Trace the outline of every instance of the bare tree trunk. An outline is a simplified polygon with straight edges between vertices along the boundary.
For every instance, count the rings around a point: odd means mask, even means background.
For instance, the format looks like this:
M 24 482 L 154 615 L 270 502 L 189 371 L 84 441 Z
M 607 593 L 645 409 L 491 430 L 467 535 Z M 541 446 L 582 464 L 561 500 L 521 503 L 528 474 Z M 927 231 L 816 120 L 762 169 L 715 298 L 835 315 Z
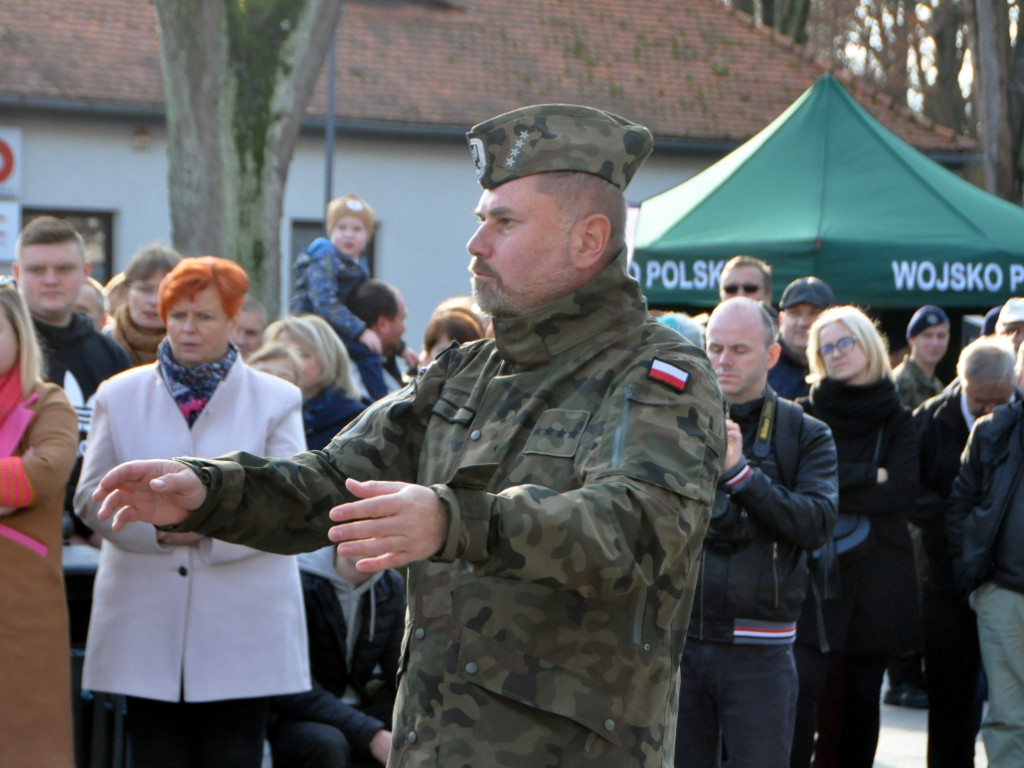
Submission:
M 802 44 L 808 41 L 807 24 L 810 12 L 810 0 L 776 0 L 773 25 L 776 30 L 793 38 L 796 42 Z
M 212 254 L 235 260 L 249 272 L 252 293 L 265 302 L 271 317 L 279 312 L 280 226 L 283 208 L 283 193 L 300 126 L 341 12 L 342 0 L 152 0 L 158 12 L 169 137 L 169 182 L 173 242 L 182 252 L 193 255 Z
M 965 32 L 964 8 L 960 0 L 941 0 L 933 9 L 933 16 L 926 32 L 932 38 L 935 48 L 935 63 L 936 77 L 933 85 L 927 85 L 921 76 L 924 98 L 923 111 L 930 118 L 963 134 L 974 134 L 966 116 L 966 102 L 959 84 L 959 75 L 963 65 L 965 46 L 960 43 L 960 35 Z
M 971 39 L 974 67 L 973 101 L 979 121 L 979 137 L 982 148 L 986 190 L 1006 199 L 1013 199 L 1015 170 L 1019 147 L 1014 145 L 1010 122 L 1009 85 L 1009 30 L 1008 7 L 1005 0 L 969 0 Z
M 1024 145 L 1024 51 L 1022 51 L 1022 38 L 1018 31 L 1017 43 L 1013 50 L 1009 92 L 1010 100 L 1011 130 L 1014 155 L 1016 159 L 1014 166 L 1014 190 L 1013 195 L 1010 199 L 1018 204 L 1024 204 Z

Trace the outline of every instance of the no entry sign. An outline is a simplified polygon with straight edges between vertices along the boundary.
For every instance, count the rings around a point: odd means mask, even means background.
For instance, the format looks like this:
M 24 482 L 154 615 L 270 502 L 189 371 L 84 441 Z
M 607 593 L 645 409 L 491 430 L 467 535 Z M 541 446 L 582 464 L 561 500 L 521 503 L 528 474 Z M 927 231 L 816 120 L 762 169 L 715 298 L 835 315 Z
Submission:
M 16 198 L 20 196 L 21 163 L 21 130 L 17 128 L 0 126 L 0 198 Z

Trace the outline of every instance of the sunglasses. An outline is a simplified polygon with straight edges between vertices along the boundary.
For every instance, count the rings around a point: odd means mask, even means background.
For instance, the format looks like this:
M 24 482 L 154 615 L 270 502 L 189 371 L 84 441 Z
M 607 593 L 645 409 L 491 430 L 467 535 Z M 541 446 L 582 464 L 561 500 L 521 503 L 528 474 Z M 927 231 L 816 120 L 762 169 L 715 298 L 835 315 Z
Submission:
M 856 338 L 847 336 L 842 338 L 831 344 L 826 344 L 820 348 L 820 353 L 823 358 L 827 358 L 832 356 L 837 352 L 846 353 L 853 349 L 856 343 Z
M 734 295 L 741 291 L 746 294 L 754 294 L 761 290 L 762 286 L 760 284 L 750 283 L 745 283 L 741 284 L 734 284 L 724 285 L 723 288 L 724 292 L 729 295 Z

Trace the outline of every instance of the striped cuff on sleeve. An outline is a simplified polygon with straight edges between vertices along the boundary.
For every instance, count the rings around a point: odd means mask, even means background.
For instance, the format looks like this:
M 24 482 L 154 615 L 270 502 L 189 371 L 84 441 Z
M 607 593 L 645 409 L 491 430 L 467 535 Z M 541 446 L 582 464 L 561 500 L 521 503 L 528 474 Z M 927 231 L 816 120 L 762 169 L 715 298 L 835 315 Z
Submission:
M 35 495 L 28 476 L 24 469 L 22 458 L 13 456 L 0 459 L 0 506 L 16 508 L 28 506 L 34 499 Z
M 748 464 L 744 464 L 740 470 L 735 475 L 723 481 L 727 490 L 731 492 L 738 490 L 753 473 L 752 467 Z

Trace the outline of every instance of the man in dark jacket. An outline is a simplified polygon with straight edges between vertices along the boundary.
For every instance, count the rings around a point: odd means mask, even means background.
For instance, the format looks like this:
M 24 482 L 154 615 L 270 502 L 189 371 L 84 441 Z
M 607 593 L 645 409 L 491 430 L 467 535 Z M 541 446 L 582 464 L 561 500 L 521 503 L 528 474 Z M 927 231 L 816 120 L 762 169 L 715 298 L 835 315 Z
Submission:
M 1014 393 L 1013 354 L 1010 341 L 996 337 L 982 337 L 962 350 L 957 367 L 958 377 L 942 393 L 925 401 L 913 414 L 920 442 L 920 490 L 910 521 L 920 529 L 926 574 L 922 592 L 922 608 L 929 705 L 928 728 L 928 768 L 974 768 L 975 740 L 981 716 L 981 702 L 978 690 L 980 662 L 975 614 L 965 603 L 954 581 L 946 522 L 953 483 L 960 468 L 960 458 L 975 420 L 1008 402 Z
M 979 647 L 988 683 L 989 706 L 981 727 L 990 768 L 1006 768 L 1024 766 L 1024 485 L 1020 483 L 1024 461 L 1024 404 L 1018 401 L 996 409 L 992 414 L 979 420 L 971 433 L 963 457 L 961 470 L 953 484 L 948 520 L 954 580 L 961 589 L 970 594 L 969 602 L 977 617 Z M 1019 384 L 1024 376 L 1024 356 L 1017 352 L 1016 371 Z
M 361 763 L 371 758 L 385 765 L 391 746 L 391 723 L 406 606 L 404 580 L 394 569 L 371 574 L 357 571 L 353 560 L 338 556 L 333 545 L 299 557 L 305 602 L 313 689 L 307 692 L 278 697 L 272 702 L 270 737 L 274 765 L 278 768 L 347 768 L 354 759 Z
M 779 354 L 772 320 L 762 305 L 743 296 L 721 303 L 710 316 L 706 333 L 708 353 L 728 407 L 728 447 L 711 522 L 702 553 L 696 594 L 681 669 L 679 721 L 675 761 L 677 767 L 717 765 L 721 740 L 736 765 L 788 766 L 798 689 L 792 647 L 797 621 L 809 582 L 808 552 L 825 545 L 837 516 L 836 451 L 829 429 L 794 404 L 778 397 L 766 383 L 767 373 Z
M 73 513 L 72 501 L 91 420 L 93 395 L 102 381 L 132 366 L 128 354 L 111 338 L 96 331 L 90 318 L 74 310 L 80 290 L 86 282 L 91 266 L 86 257 L 83 238 L 66 220 L 45 216 L 31 220 L 18 237 L 13 272 L 38 332 L 46 364 L 46 379 L 62 387 L 78 414 L 80 435 L 79 458 L 69 480 L 65 518 L 80 536 L 88 537 L 91 533 Z
M 787 286 L 780 301 L 779 322 L 779 335 L 780 353 L 768 376 L 768 384 L 782 397 L 792 399 L 809 394 L 809 386 L 806 381 L 809 370 L 807 351 L 810 327 L 820 314 L 835 303 L 835 297 L 829 286 L 817 277 L 810 276 L 796 279 Z

